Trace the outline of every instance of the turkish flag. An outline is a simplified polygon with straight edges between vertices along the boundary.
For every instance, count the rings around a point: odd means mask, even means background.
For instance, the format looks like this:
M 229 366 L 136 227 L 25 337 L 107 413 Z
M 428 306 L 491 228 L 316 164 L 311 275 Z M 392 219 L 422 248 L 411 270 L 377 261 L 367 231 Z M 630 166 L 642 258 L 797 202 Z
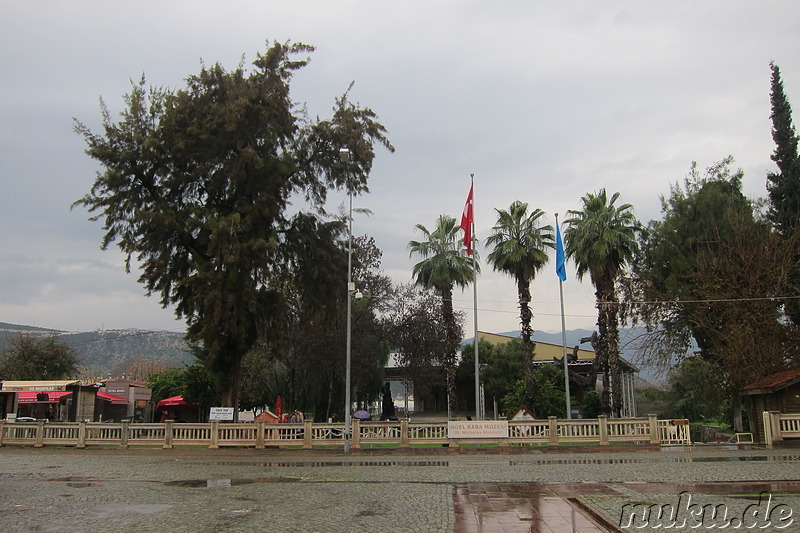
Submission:
M 474 220 L 473 217 L 473 189 L 474 185 L 471 185 L 468 197 L 463 211 L 460 225 L 464 232 L 464 243 L 467 251 L 467 255 L 471 256 L 473 251 L 472 246 L 472 229 Z

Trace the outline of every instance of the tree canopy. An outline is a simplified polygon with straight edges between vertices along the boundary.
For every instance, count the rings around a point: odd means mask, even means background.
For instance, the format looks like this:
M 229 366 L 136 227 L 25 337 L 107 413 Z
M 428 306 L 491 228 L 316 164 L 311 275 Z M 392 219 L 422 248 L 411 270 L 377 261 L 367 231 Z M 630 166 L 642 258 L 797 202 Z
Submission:
M 569 210 L 566 222 L 567 228 L 564 234 L 566 255 L 575 261 L 579 279 L 588 272 L 596 291 L 598 315 L 598 327 L 597 358 L 604 375 L 603 402 L 604 412 L 609 413 L 609 406 L 614 417 L 620 417 L 622 405 L 622 382 L 619 361 L 619 301 L 617 293 L 617 283 L 628 263 L 632 261 L 638 248 L 638 234 L 640 225 L 633 212 L 633 206 L 629 204 L 615 205 L 620 195 L 616 192 L 609 198 L 604 188 L 597 194 L 589 193 L 582 198 L 583 210 Z M 613 404 L 610 404 L 610 388 L 613 388 Z
M 771 157 L 778 167 L 778 172 L 768 172 L 767 177 L 767 185 L 769 201 L 768 217 L 783 240 L 785 246 L 792 247 L 795 251 L 795 267 L 791 274 L 790 283 L 786 291 L 791 297 L 784 301 L 785 312 L 795 325 L 800 326 L 800 300 L 796 297 L 800 290 L 800 250 L 797 245 L 800 229 L 800 156 L 798 156 L 798 138 L 792 120 L 792 109 L 784 90 L 779 68 L 773 61 L 770 65 L 772 71 L 770 100 L 771 104 L 772 136 L 775 143 L 775 149 Z
M 7 342 L 11 345 L 0 354 L 0 380 L 57 380 L 78 378 L 80 362 L 74 349 L 59 340 L 53 335 L 43 337 L 25 334 L 10 338 Z
M 514 201 L 507 210 L 496 209 L 497 221 L 486 241 L 487 246 L 493 247 L 487 258 L 495 270 L 508 274 L 516 280 L 520 315 L 521 337 L 527 355 L 524 366 L 525 382 L 525 405 L 534 406 L 535 389 L 533 381 L 533 359 L 534 351 L 531 303 L 530 285 L 537 273 L 546 265 L 548 259 L 547 248 L 555 249 L 554 228 L 549 225 L 542 225 L 540 220 L 544 213 L 541 209 L 534 209 L 528 213 L 528 203 Z
M 473 254 L 472 259 L 465 254 L 466 250 L 462 240 L 457 237 L 461 229 L 454 218 L 448 215 L 440 215 L 434 228 L 430 230 L 420 223 L 414 227 L 423 235 L 424 240 L 420 241 L 413 240 L 409 242 L 410 254 L 419 256 L 423 259 L 414 265 L 412 275 L 417 285 L 427 289 L 435 289 L 441 297 L 441 308 L 446 344 L 441 359 L 447 374 L 448 404 L 448 412 L 452 414 L 457 404 L 455 384 L 455 374 L 457 362 L 456 352 L 463 336 L 463 329 L 453 310 L 453 287 L 463 287 L 474 280 L 474 274 L 478 271 L 476 262 L 473 270 L 473 261 L 477 261 L 477 254 Z
M 366 192 L 376 144 L 394 150 L 374 112 L 349 102 L 347 93 L 336 99 L 331 119 L 311 119 L 290 96 L 290 83 L 295 72 L 308 64 L 312 45 L 275 43 L 253 61 L 251 71 L 241 65 L 230 72 L 217 63 L 187 78 L 185 89 L 146 88 L 144 77 L 125 97 L 126 108 L 116 123 L 103 103 L 103 132 L 98 135 L 77 120 L 75 128 L 87 144 L 87 154 L 103 166 L 90 192 L 74 204 L 86 207 L 104 226 L 103 249 L 115 241 L 127 256 L 126 267 L 130 272 L 134 261 L 142 270 L 138 281 L 187 322 L 189 339 L 203 343 L 208 368 L 221 378 L 222 404 L 235 406 L 241 358 L 261 338 L 278 331 L 288 305 L 285 288 L 289 274 L 301 282 L 301 292 L 308 300 L 334 289 L 316 276 L 320 266 L 319 258 L 308 254 L 341 254 L 342 221 L 321 218 L 329 190 L 346 190 L 355 194 Z M 337 154 L 345 146 L 354 156 L 346 169 Z M 309 212 L 290 207 L 290 201 L 304 200 Z
M 700 173 L 695 164 L 683 185 L 674 186 L 669 197 L 662 199 L 663 219 L 650 222 L 635 269 L 636 278 L 641 290 L 633 299 L 639 302 L 638 311 L 655 332 L 647 349 L 653 357 L 668 357 L 671 363 L 674 354 L 685 354 L 694 339 L 702 357 L 721 368 L 722 385 L 736 401 L 739 388 L 750 381 L 782 367 L 797 353 L 797 330 L 782 318 L 780 295 L 785 292 L 792 270 L 796 244 L 789 247 L 758 213 L 753 204 L 741 192 L 742 172 L 730 169 L 732 160 L 728 158 Z M 733 406 L 738 416 L 738 402 Z

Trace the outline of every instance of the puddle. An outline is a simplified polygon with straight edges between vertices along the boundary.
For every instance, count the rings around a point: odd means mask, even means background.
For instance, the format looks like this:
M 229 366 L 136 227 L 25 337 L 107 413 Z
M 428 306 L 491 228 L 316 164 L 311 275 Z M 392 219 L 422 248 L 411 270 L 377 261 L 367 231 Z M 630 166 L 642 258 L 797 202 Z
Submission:
M 218 461 L 208 462 L 186 462 L 185 464 L 208 466 L 236 466 L 273 468 L 330 467 L 348 467 L 352 466 L 365 467 L 392 467 L 396 466 L 403 467 L 445 467 L 450 466 L 449 461 L 305 461 L 283 462 Z
M 694 458 L 692 462 L 725 462 L 748 461 L 796 461 L 800 460 L 800 456 L 796 455 L 789 455 L 785 456 L 742 456 L 720 457 L 702 457 Z
M 104 486 L 103 482 L 91 478 L 71 476 L 66 477 L 52 478 L 45 480 L 49 482 L 64 482 L 68 487 L 75 488 L 79 488 L 100 487 Z
M 460 483 L 453 486 L 453 498 L 456 521 L 455 532 L 460 533 L 485 532 L 537 532 L 541 531 L 554 532 L 605 532 L 585 515 L 580 508 L 541 484 L 511 483 Z
M 644 457 L 613 457 L 551 458 L 512 460 L 508 462 L 508 466 L 585 465 L 649 464 L 666 463 L 721 462 L 767 462 L 800 461 L 800 455 L 765 455 L 686 457 L 670 455 L 656 455 Z M 484 464 L 466 461 L 453 462 L 446 460 L 424 461 L 287 461 L 188 461 L 183 464 L 205 466 L 230 466 L 272 468 L 309 468 L 332 467 L 461 467 L 481 466 Z
M 800 455 L 786 455 L 782 456 L 764 455 L 757 456 L 719 456 L 697 457 L 677 457 L 673 456 L 631 457 L 611 458 L 607 457 L 597 458 L 576 458 L 572 459 L 560 458 L 531 460 L 510 461 L 510 466 L 517 466 L 534 465 L 538 466 L 551 465 L 601 465 L 634 464 L 677 463 L 708 462 L 773 462 L 796 461 L 800 460 Z
M 684 491 L 696 494 L 727 496 L 738 496 L 744 498 L 753 497 L 757 499 L 759 494 L 763 492 L 768 492 L 772 494 L 779 494 L 790 495 L 800 494 L 800 481 L 759 482 L 755 481 L 748 482 L 689 483 L 653 483 L 649 482 L 637 483 L 617 483 L 623 486 L 628 485 L 637 492 L 643 494 L 662 494 L 666 491 L 677 493 Z
M 244 485 L 272 483 L 282 483 L 301 482 L 303 478 L 288 476 L 277 476 L 279 477 L 239 479 L 208 479 L 180 480 L 164 482 L 164 486 L 176 487 L 199 488 L 223 488 Z

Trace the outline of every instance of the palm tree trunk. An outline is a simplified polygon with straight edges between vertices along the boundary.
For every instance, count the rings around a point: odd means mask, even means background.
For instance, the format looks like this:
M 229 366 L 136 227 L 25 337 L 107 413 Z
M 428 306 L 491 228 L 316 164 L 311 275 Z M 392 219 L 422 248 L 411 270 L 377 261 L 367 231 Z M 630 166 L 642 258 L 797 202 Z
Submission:
M 458 330 L 453 309 L 452 298 L 452 286 L 442 291 L 442 313 L 445 324 L 446 332 L 446 353 L 444 357 L 443 364 L 446 372 L 448 409 L 448 413 L 451 417 L 455 412 L 457 408 L 457 401 L 455 385 L 456 363 L 456 353 L 461 340 L 458 337 Z
M 618 303 L 613 281 L 602 283 L 602 288 L 597 291 L 598 323 L 600 342 L 601 359 L 604 371 L 603 409 L 604 413 L 608 411 L 611 416 L 617 418 L 621 417 L 623 395 L 622 386 L 621 367 L 619 361 Z M 609 392 L 611 405 L 609 406 Z
M 522 279 L 517 279 L 517 283 L 520 314 L 521 336 L 525 355 L 524 366 L 525 394 L 525 405 L 535 413 L 535 396 L 536 394 L 533 377 L 535 344 L 533 340 L 532 320 L 533 316 L 529 305 L 531 300 L 529 282 Z

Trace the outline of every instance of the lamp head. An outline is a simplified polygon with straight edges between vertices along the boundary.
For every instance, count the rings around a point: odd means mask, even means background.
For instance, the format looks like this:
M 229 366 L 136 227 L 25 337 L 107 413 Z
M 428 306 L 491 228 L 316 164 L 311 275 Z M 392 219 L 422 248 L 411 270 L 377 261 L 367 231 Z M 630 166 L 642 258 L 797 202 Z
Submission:
M 350 159 L 350 152 L 348 148 L 340 148 L 339 151 L 339 156 L 341 161 L 344 162 L 348 162 Z

